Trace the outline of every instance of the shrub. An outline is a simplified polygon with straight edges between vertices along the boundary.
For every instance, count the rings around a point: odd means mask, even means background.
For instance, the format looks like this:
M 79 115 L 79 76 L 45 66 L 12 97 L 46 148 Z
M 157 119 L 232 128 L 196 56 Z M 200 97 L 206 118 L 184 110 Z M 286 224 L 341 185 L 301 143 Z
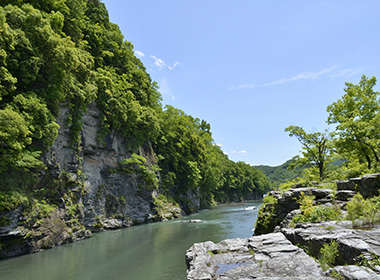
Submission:
M 338 248 L 338 244 L 337 242 L 333 240 L 328 244 L 324 244 L 320 251 L 319 260 L 322 269 L 325 271 L 331 266 L 335 264 L 336 264 L 337 259 L 339 254 Z
M 337 205 L 331 206 L 314 206 L 313 201 L 315 197 L 306 195 L 302 192 L 300 198 L 296 201 L 300 204 L 300 208 L 303 214 L 297 216 L 292 219 L 291 226 L 295 226 L 295 224 L 309 222 L 315 223 L 317 222 L 335 220 L 340 220 L 342 216 L 341 210 Z
M 372 225 L 380 222 L 380 197 L 375 197 L 365 200 L 359 192 L 347 203 L 346 209 L 347 207 L 347 214 L 346 219 L 351 220 L 354 227 Z
M 275 204 L 277 203 L 277 199 L 271 195 L 267 195 L 263 198 L 263 202 L 266 204 Z
M 258 216 L 256 221 L 255 230 L 255 235 L 258 235 L 273 232 L 274 228 L 278 223 L 278 218 L 275 218 L 277 213 L 277 200 L 275 197 L 271 196 L 266 196 L 264 199 L 264 204 L 262 204 L 258 212 Z
M 16 209 L 17 206 L 21 204 L 27 204 L 28 200 L 27 196 L 19 192 L 15 191 L 11 191 L 7 192 L 0 192 L 0 211 L 8 211 Z
M 131 157 L 127 159 L 121 160 L 120 170 L 125 173 L 135 173 L 139 174 L 146 184 L 146 188 L 152 190 L 158 188 L 159 178 L 158 180 L 157 172 L 161 169 L 155 164 L 148 164 L 145 158 L 134 153 L 133 153 Z

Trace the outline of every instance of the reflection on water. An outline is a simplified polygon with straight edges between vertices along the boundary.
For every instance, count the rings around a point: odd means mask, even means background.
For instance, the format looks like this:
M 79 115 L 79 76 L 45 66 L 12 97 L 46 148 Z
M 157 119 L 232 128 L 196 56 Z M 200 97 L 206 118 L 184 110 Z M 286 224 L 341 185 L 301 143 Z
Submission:
M 126 280 L 182 280 L 186 278 L 185 252 L 194 243 L 210 240 L 216 242 L 230 238 L 242 238 L 251 236 L 253 226 L 257 218 L 258 209 L 261 202 L 253 202 L 249 203 L 238 203 L 218 206 L 210 210 L 204 210 L 199 213 L 178 220 L 138 226 L 120 230 L 96 234 L 93 238 L 75 243 L 62 246 L 44 252 L 6 260 L 0 261 L 0 280 L 6 280 L 99 280 L 110 279 L 117 280 L 121 279 Z M 201 219 L 202 223 L 192 223 L 183 221 Z M 246 209 L 251 207 L 256 205 L 257 209 Z

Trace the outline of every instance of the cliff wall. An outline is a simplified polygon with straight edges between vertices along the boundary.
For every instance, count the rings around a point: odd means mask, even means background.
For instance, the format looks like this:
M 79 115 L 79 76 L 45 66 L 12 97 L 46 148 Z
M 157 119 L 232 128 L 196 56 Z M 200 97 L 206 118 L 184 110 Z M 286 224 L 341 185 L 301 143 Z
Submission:
M 92 232 L 125 227 L 132 225 L 180 217 L 182 212 L 178 205 L 159 200 L 159 188 L 148 185 L 144 177 L 136 171 L 126 172 L 120 169 L 121 160 L 130 158 L 133 153 L 145 158 L 147 168 L 157 163 L 154 152 L 149 142 L 137 147 L 127 142 L 120 134 L 113 130 L 102 139 L 98 136 L 101 125 L 98 117 L 100 113 L 95 104 L 90 104 L 83 118 L 80 141 L 73 144 L 67 121 L 69 110 L 65 107 L 61 108 L 57 121 L 60 127 L 58 137 L 43 159 L 47 167 L 38 184 L 46 185 L 46 189 L 53 190 L 43 202 L 35 200 L 35 204 L 21 203 L 14 209 L 0 213 L 6 222 L 0 226 L 0 257 L 10 257 L 35 252 L 65 243 L 71 242 L 92 236 Z M 52 203 L 58 207 L 51 207 Z M 155 175 L 159 178 L 159 172 Z

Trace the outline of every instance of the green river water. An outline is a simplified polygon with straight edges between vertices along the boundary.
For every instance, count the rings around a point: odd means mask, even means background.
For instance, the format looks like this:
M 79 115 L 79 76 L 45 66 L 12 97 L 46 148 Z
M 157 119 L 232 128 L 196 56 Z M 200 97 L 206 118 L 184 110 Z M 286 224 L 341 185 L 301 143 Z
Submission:
M 95 234 L 93 238 L 47 250 L 43 252 L 0 261 L 0 280 L 139 280 L 182 280 L 186 279 L 185 251 L 191 247 L 193 243 L 207 241 L 219 242 L 224 239 L 248 237 L 252 236 L 252 229 L 255 222 L 261 201 L 246 203 L 238 203 L 222 205 L 177 220 L 137 226 L 129 228 Z M 192 219 L 201 219 L 203 223 L 190 223 L 185 221 Z M 251 206 L 257 206 L 255 210 L 244 209 Z

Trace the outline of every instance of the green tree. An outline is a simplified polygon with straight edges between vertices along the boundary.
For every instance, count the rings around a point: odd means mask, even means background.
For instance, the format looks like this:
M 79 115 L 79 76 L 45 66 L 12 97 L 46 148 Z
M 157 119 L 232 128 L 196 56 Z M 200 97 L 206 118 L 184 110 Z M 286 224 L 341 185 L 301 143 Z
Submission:
M 29 129 L 27 122 L 22 115 L 14 111 L 10 108 L 5 108 L 4 110 L 0 110 L 0 171 L 5 171 L 9 166 L 14 166 L 16 162 L 22 158 L 23 152 L 27 146 L 31 144 L 32 140 L 31 135 L 32 133 Z
M 379 93 L 373 89 L 377 81 L 375 77 L 369 78 L 363 75 L 358 85 L 346 82 L 345 93 L 342 98 L 328 106 L 327 111 L 329 114 L 327 122 L 336 125 L 335 134 L 335 145 L 338 153 L 343 155 L 346 160 L 353 159 L 358 159 L 362 162 L 366 162 L 369 170 L 373 167 L 373 161 L 377 167 L 380 162 L 379 147 L 380 149 L 380 134 L 378 129 L 380 122 L 380 106 Z
M 294 137 L 301 143 L 303 151 L 302 153 L 303 157 L 301 158 L 295 158 L 298 163 L 315 166 L 318 168 L 320 180 L 323 180 L 327 161 L 328 161 L 330 154 L 330 143 L 329 136 L 327 132 L 328 131 L 322 132 L 306 133 L 302 127 L 291 125 L 284 130 L 289 133 L 289 136 Z

